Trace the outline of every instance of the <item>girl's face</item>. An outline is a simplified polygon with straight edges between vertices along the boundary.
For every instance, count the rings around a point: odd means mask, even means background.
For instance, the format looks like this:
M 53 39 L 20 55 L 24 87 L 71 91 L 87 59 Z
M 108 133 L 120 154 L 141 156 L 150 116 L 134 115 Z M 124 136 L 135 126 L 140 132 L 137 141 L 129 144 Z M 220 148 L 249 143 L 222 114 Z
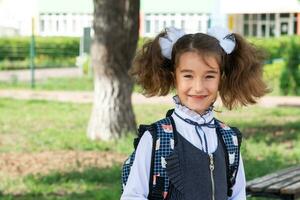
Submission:
M 177 93 L 182 104 L 190 109 L 195 111 L 200 114 L 201 114 L 216 100 L 217 96 L 220 79 L 220 67 L 215 57 L 211 56 L 202 56 L 196 52 L 185 52 L 179 57 L 179 61 L 176 68 L 175 73 L 175 85 Z

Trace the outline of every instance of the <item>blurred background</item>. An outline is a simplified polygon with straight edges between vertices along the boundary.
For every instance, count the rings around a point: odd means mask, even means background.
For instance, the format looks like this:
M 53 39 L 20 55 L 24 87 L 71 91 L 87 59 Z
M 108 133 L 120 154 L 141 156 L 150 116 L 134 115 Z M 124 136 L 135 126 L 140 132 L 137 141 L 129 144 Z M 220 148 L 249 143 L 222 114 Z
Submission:
M 132 142 L 135 134 L 129 134 L 111 141 L 90 140 L 86 132 L 93 103 L 94 79 L 90 49 L 95 34 L 93 29 L 94 5 L 92 0 L 0 0 L 0 199 L 58 199 L 63 200 L 84 199 L 119 200 L 121 187 L 120 176 L 122 163 L 133 149 Z M 264 78 L 272 91 L 256 105 L 229 111 L 220 105 L 218 109 L 223 111 L 216 116 L 232 126 L 239 127 L 245 136 L 242 149 L 247 181 L 252 179 L 291 166 L 300 164 L 300 35 L 300 0 L 184 0 L 140 0 L 138 49 L 148 40 L 167 27 L 172 26 L 184 29 L 186 33 L 205 32 L 210 26 L 221 25 L 244 36 L 251 42 L 266 51 L 266 59 L 264 65 Z M 167 109 L 172 108 L 171 96 L 155 98 L 146 98 L 142 96 L 142 90 L 138 85 L 134 85 L 132 97 L 134 113 L 138 124 L 148 124 L 164 116 Z M 264 199 L 251 197 L 251 200 Z

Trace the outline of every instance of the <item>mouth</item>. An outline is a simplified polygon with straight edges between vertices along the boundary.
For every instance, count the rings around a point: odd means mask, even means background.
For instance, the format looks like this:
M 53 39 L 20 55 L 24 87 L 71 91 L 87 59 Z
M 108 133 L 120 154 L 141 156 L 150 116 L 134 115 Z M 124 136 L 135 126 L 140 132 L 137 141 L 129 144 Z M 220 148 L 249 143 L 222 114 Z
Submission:
M 207 95 L 189 95 L 189 97 L 199 100 L 203 99 L 207 97 Z

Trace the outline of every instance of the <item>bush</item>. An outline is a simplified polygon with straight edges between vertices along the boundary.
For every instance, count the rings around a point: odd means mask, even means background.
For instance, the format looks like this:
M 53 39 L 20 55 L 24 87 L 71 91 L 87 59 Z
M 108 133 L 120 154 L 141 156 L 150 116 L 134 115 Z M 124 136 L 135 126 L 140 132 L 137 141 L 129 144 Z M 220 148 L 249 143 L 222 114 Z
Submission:
M 286 95 L 287 95 L 291 92 L 292 84 L 291 84 L 292 82 L 290 76 L 291 78 L 289 70 L 285 67 L 284 68 L 282 71 L 280 78 L 280 88 L 281 94 Z
M 281 81 L 280 86 L 282 93 L 286 95 L 286 94 L 299 95 L 300 93 L 300 74 L 299 70 L 300 56 L 300 48 L 299 46 L 293 38 L 288 45 L 285 56 L 286 64 L 286 65 L 283 71 L 282 70 L 282 75 L 280 81 Z
M 285 64 L 283 60 L 280 61 L 271 63 L 272 64 L 265 64 L 264 67 L 264 72 L 263 76 L 268 86 L 272 91 L 272 94 L 275 95 L 279 95 L 280 91 L 279 86 L 280 81 L 281 73 L 285 66 Z
M 286 55 L 286 50 L 291 40 L 295 40 L 293 41 L 298 45 L 300 45 L 300 37 L 298 36 L 282 36 L 284 37 L 272 38 L 249 38 L 249 41 L 255 45 L 263 49 L 267 54 L 267 59 L 271 61 L 275 59 L 282 58 L 284 58 Z
M 37 67 L 52 67 L 71 66 L 75 66 L 76 57 L 79 53 L 79 38 L 71 37 L 36 37 L 35 47 L 36 55 L 35 60 Z M 9 37 L 5 38 L 0 38 L 0 69 L 15 69 L 28 68 L 30 63 L 30 45 L 31 37 Z
M 40 56 L 35 58 L 35 68 L 50 68 L 69 67 L 75 67 L 75 62 L 76 58 L 71 57 L 59 58 L 60 57 L 54 58 L 46 56 Z M 31 62 L 29 58 L 25 58 L 27 59 L 13 61 L 6 59 L 0 62 L 0 70 L 15 70 L 26 69 L 30 68 L 30 64 Z

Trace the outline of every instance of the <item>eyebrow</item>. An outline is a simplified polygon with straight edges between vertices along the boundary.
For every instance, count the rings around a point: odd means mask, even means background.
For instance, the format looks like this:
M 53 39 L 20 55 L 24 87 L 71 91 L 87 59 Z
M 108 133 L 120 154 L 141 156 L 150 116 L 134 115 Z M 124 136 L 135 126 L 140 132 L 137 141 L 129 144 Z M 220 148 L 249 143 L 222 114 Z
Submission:
M 215 70 L 208 70 L 207 73 L 213 73 L 217 74 L 219 72 Z
M 183 73 L 191 73 L 195 72 L 192 70 L 184 69 L 179 72 Z M 215 70 L 209 70 L 205 72 L 208 73 L 212 73 L 216 74 L 219 72 Z
M 184 69 L 179 71 L 182 73 L 189 72 L 191 73 L 195 71 L 192 70 Z

